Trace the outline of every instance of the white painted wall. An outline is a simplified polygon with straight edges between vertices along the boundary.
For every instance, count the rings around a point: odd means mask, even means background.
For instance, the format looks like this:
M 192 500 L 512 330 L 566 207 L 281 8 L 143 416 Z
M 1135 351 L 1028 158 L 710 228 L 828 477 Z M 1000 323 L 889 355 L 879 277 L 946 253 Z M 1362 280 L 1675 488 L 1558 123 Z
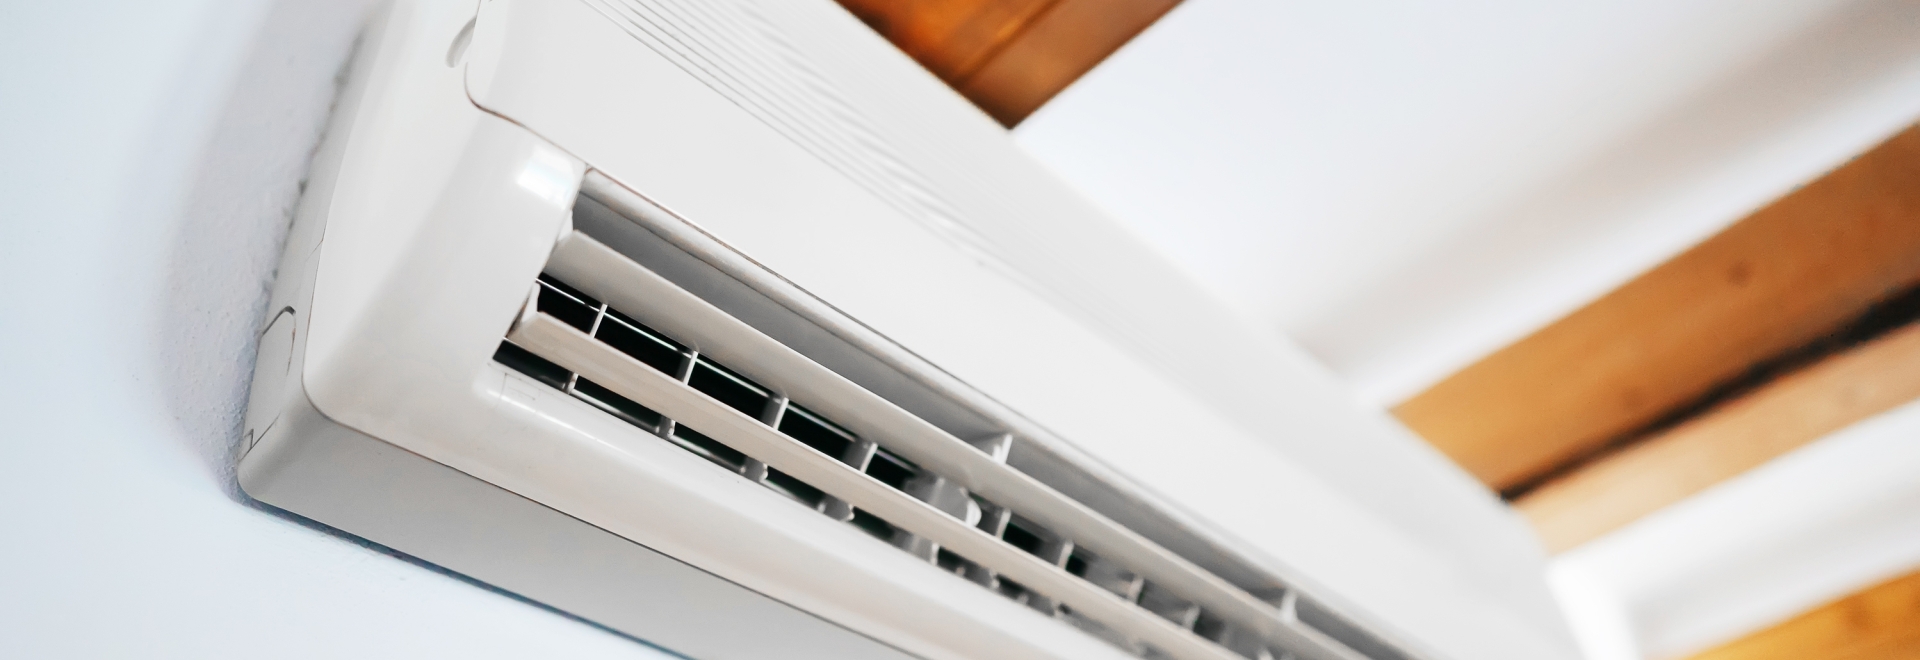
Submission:
M 0 417 L 6 429 L 0 452 L 0 658 L 393 658 L 665 658 L 649 647 L 244 501 L 233 485 L 230 466 L 261 307 L 300 180 L 364 2 L 231 0 L 65 1 L 0 3 L 0 275 Z

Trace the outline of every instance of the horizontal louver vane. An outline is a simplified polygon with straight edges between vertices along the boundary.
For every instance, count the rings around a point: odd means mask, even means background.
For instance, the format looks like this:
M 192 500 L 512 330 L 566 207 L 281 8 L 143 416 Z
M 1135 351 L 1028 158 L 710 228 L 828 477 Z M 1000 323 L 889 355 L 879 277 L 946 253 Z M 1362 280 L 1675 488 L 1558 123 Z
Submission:
M 496 354 L 497 361 L 834 519 L 840 520 L 933 564 L 1144 657 L 1362 659 L 1360 654 L 1298 621 L 1290 598 L 1264 602 L 1004 464 L 1010 435 L 962 441 L 821 366 L 582 233 L 574 232 L 558 246 L 526 310 Z

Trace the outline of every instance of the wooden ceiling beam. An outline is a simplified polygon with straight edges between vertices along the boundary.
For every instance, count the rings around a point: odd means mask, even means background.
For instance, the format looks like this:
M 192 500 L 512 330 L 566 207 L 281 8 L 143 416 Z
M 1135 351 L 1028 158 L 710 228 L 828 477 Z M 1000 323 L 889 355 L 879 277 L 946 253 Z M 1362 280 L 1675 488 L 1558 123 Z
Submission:
M 1014 126 L 1178 4 L 1178 0 L 839 0 L 840 4 L 1006 127 Z
M 1559 552 L 1576 546 L 1856 422 L 1920 398 L 1920 325 L 1910 325 L 1787 375 L 1664 432 L 1599 459 L 1518 499 L 1514 505 L 1530 520 L 1550 552 Z
M 1715 236 L 1566 317 L 1468 367 L 1393 409 L 1401 420 L 1494 489 L 1512 493 L 1639 432 L 1773 356 L 1820 338 L 1881 299 L 1920 283 L 1920 129 L 1907 130 L 1838 169 L 1776 201 Z
M 1744 638 L 1694 656 L 1689 660 L 1803 660 L 1809 658 L 1833 660 L 1909 660 L 1920 657 L 1920 573 L 1913 573 L 1875 586 Z

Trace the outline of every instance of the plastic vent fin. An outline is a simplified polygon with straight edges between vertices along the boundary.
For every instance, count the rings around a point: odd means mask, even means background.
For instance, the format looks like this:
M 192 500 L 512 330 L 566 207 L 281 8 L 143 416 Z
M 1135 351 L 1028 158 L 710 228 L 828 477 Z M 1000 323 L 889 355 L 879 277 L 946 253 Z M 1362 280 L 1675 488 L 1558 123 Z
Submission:
M 804 508 L 848 524 L 947 571 L 1144 658 L 1387 660 L 1405 657 L 1342 619 L 1317 627 L 1301 622 L 1291 590 L 1262 600 L 1006 464 L 1015 436 L 1007 431 L 963 440 L 808 358 L 580 230 L 572 232 L 557 247 L 526 308 L 495 354 L 495 361 L 784 496 Z M 603 197 L 622 192 L 602 180 L 588 188 Z M 1344 644 L 1328 633 L 1365 636 Z

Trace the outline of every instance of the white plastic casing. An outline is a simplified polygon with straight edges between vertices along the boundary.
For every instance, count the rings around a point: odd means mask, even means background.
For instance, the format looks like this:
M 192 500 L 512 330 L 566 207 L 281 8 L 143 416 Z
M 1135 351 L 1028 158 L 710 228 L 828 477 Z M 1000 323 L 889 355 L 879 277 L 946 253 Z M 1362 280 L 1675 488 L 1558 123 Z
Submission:
M 1053 431 L 1158 497 L 1236 539 L 1240 550 L 1285 579 L 1331 595 L 1341 610 L 1434 658 L 1534 660 L 1577 657 L 1542 584 L 1540 552 L 1519 522 L 1487 493 L 1378 412 L 1359 410 L 1330 378 L 1284 342 L 1246 328 L 1084 201 L 1018 153 L 1002 131 L 828 1 L 687 3 L 605 0 L 407 1 L 386 10 L 365 38 L 282 259 L 251 396 L 240 483 L 253 497 L 694 657 L 1125 657 L 1112 647 L 818 515 L 796 515 L 792 503 L 491 361 L 561 235 L 588 167 L 639 192 L 886 337 Z M 810 56 L 800 72 L 834 85 L 826 100 L 781 87 L 757 107 L 715 86 L 776 83 L 690 73 L 688 52 L 662 48 L 722 35 L 751 63 Z M 932 192 L 937 212 L 917 213 L 881 188 L 892 185 Z M 837 152 L 830 138 L 852 130 L 887 148 Z M 693 31 L 664 35 L 643 29 L 677 16 Z M 805 110 L 856 114 L 853 124 Z M 789 41 L 752 54 L 773 33 Z

